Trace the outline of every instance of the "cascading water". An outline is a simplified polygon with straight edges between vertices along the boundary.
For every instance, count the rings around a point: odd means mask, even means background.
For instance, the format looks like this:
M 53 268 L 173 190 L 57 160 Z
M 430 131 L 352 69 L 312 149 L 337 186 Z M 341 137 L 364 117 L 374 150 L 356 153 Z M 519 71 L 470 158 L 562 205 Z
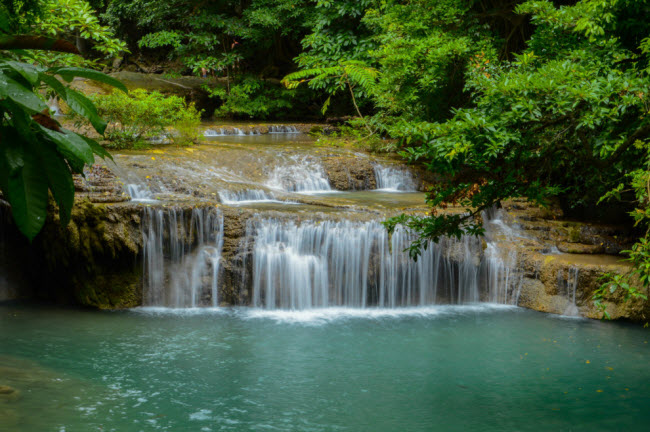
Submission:
M 513 304 L 518 303 L 524 275 L 522 270 L 518 265 L 517 249 L 510 246 L 523 236 L 516 228 L 506 224 L 503 219 L 501 211 L 494 209 L 484 212 L 486 246 L 482 265 L 484 279 L 491 287 L 487 301 L 492 303 Z
M 153 194 L 146 185 L 142 184 L 131 183 L 126 185 L 128 195 L 131 197 L 132 201 L 145 202 L 152 202 L 156 200 Z
M 566 282 L 560 273 L 558 276 L 558 280 L 561 285 L 565 285 L 566 289 L 567 301 L 567 306 L 563 314 L 563 315 L 567 316 L 571 316 L 575 317 L 580 315 L 576 302 L 576 290 L 578 285 L 579 271 L 578 267 L 572 266 L 574 267 L 569 268 L 567 277 Z
M 51 114 L 54 116 L 63 116 L 60 106 L 58 97 L 54 96 L 53 96 L 48 99 L 47 104 Z
M 261 203 L 266 202 L 285 203 L 289 204 L 291 202 L 288 202 L 277 200 L 273 194 L 262 190 L 249 190 L 233 191 L 226 190 L 218 192 L 222 203 L 233 205 L 251 203 L 259 202 Z
M 269 133 L 273 134 L 286 133 L 293 134 L 300 133 L 300 132 L 295 126 L 289 125 L 272 125 L 268 127 Z
M 402 192 L 413 191 L 417 191 L 417 186 L 410 171 L 405 169 L 401 169 L 394 167 L 377 164 L 374 167 L 374 171 L 377 185 L 377 189 L 388 191 L 398 191 Z
M 144 209 L 143 222 L 144 279 L 144 294 L 143 305 L 150 306 L 187 307 L 210 306 L 215 307 L 219 306 L 218 291 L 219 272 L 221 263 L 221 253 L 223 245 L 223 215 L 219 210 L 211 207 L 193 209 L 188 221 L 183 210 L 176 208 L 157 208 L 149 207 Z
M 271 173 L 266 184 L 269 188 L 290 192 L 307 193 L 332 191 L 331 187 L 324 170 L 320 164 L 312 158 L 302 156 L 293 156 L 287 163 L 276 167 Z
M 245 130 L 240 128 L 234 127 L 227 127 L 229 128 L 208 129 L 204 131 L 204 136 L 207 137 L 237 136 L 250 136 L 261 135 L 260 131 L 253 129 Z
M 334 306 L 359 307 L 390 307 L 419 306 L 443 303 L 477 303 L 480 298 L 478 255 L 481 243 L 473 237 L 466 237 L 461 241 L 446 239 L 438 244 L 430 243 L 416 262 L 404 251 L 415 237 L 399 226 L 391 236 L 378 221 L 360 222 L 342 221 L 304 222 L 299 225 L 292 222 L 280 222 L 274 219 L 251 220 L 247 226 L 248 238 L 252 238 L 252 305 L 271 309 L 301 309 Z

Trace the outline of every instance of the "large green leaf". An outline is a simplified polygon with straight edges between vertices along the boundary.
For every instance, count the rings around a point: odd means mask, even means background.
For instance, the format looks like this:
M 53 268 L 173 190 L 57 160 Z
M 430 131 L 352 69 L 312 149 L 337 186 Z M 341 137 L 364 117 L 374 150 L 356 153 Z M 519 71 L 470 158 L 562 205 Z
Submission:
M 18 105 L 32 113 L 37 113 L 47 109 L 47 105 L 30 89 L 26 88 L 16 81 L 5 75 L 0 72 L 0 98 L 6 98 L 11 100 Z
M 25 63 L 13 61 L 6 61 L 1 63 L 0 62 L 0 67 L 6 67 L 21 75 L 26 81 L 33 85 L 38 85 L 39 72 L 38 68 L 32 65 Z
M 112 156 L 107 150 L 94 140 L 90 138 L 86 137 L 82 135 L 77 135 L 85 141 L 95 154 L 99 156 L 104 159 L 109 158 L 107 159 L 113 160 Z
M 118 80 L 101 72 L 95 71 L 90 69 L 74 67 L 66 67 L 62 68 L 56 68 L 51 70 L 51 73 L 57 74 L 69 82 L 75 77 L 81 77 L 104 83 L 117 88 L 125 92 L 128 92 L 127 87 Z
M 66 88 L 58 79 L 53 76 L 46 73 L 39 73 L 39 80 L 46 84 L 56 92 L 59 97 L 65 101 L 67 97 L 67 93 Z
M 26 147 L 23 160 L 24 166 L 8 178 L 7 192 L 14 220 L 20 231 L 31 240 L 36 236 L 43 226 L 46 220 L 48 199 L 48 184 L 47 177 L 43 175 L 45 169 L 40 162 L 35 148 L 28 143 L 22 143 Z
M 38 150 L 38 156 L 44 169 L 45 174 L 55 199 L 59 206 L 59 211 L 61 223 L 65 225 L 69 222 L 74 201 L 74 184 L 70 170 L 64 159 L 55 149 L 51 144 L 45 141 L 37 141 L 35 146 Z
M 72 167 L 78 172 L 79 164 L 73 162 L 80 161 L 81 163 L 81 168 L 83 168 L 83 164 L 94 164 L 94 159 L 93 152 L 89 145 L 82 139 L 78 135 L 64 129 L 59 132 L 48 129 L 39 125 L 40 130 L 52 141 L 56 144 L 58 151 L 64 155 L 67 159 L 71 160 L 74 166 Z
M 66 88 L 66 96 L 64 99 L 68 105 L 72 110 L 88 119 L 98 133 L 103 134 L 106 128 L 107 124 L 98 114 L 94 104 L 86 97 L 80 93 L 70 88 Z

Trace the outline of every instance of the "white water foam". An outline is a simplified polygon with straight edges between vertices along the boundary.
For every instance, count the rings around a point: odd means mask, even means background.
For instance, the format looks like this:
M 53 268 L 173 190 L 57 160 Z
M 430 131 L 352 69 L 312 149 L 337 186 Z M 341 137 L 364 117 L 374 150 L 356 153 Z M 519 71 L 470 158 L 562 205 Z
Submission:
M 133 201 L 138 202 L 156 202 L 154 195 L 146 185 L 142 184 L 131 183 L 126 185 L 127 192 Z

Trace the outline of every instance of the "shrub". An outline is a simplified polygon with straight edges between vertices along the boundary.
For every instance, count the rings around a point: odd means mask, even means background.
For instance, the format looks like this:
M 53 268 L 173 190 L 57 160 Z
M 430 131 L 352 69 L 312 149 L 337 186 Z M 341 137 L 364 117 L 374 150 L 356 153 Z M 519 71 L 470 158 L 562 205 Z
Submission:
M 96 105 L 99 113 L 110 122 L 105 135 L 110 142 L 109 147 L 118 148 L 130 148 L 134 146 L 143 144 L 144 140 L 168 134 L 175 144 L 190 144 L 198 140 L 198 127 L 200 123 L 200 113 L 195 107 L 193 103 L 187 103 L 181 96 L 166 96 L 156 92 L 148 92 L 139 88 L 127 94 L 120 92 L 114 92 L 108 95 L 95 95 L 91 98 Z M 167 128 L 175 129 L 175 132 L 168 133 Z

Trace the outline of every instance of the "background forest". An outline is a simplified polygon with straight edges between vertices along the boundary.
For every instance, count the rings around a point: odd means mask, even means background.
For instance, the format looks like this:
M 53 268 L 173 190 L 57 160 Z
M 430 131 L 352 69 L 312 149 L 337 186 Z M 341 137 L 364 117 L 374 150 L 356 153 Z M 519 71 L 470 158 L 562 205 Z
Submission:
M 389 221 L 389 225 L 404 224 L 422 233 L 422 239 L 438 239 L 441 235 L 479 234 L 482 228 L 474 216 L 508 198 L 523 197 L 545 206 L 557 201 L 569 217 L 637 225 L 640 240 L 628 254 L 643 285 L 650 276 L 650 244 L 648 237 L 650 179 L 648 145 L 650 133 L 649 106 L 650 3 L 643 0 L 520 1 L 502 0 L 328 0 L 164 1 L 4 0 L 1 26 L 5 45 L 15 35 L 44 36 L 73 42 L 79 54 L 44 51 L 7 51 L 3 57 L 49 68 L 81 66 L 106 73 L 121 70 L 174 76 L 187 75 L 205 76 L 205 87 L 217 105 L 215 116 L 251 119 L 342 117 L 349 120 L 360 140 L 375 140 L 383 150 L 398 152 L 412 163 L 422 164 L 439 176 L 439 182 L 427 196 L 434 210 L 428 218 L 403 216 Z M 465 214 L 437 214 L 435 209 L 458 203 L 468 208 Z M 619 279 L 607 287 L 630 289 L 628 279 Z M 416 242 L 411 250 L 416 256 L 422 244 Z M 30 115 L 39 111 L 35 106 L 25 108 Z M 4 100 L 6 113 L 16 108 Z M 0 185 L 8 190 L 6 178 Z M 12 160 L 5 154 L 5 166 Z

